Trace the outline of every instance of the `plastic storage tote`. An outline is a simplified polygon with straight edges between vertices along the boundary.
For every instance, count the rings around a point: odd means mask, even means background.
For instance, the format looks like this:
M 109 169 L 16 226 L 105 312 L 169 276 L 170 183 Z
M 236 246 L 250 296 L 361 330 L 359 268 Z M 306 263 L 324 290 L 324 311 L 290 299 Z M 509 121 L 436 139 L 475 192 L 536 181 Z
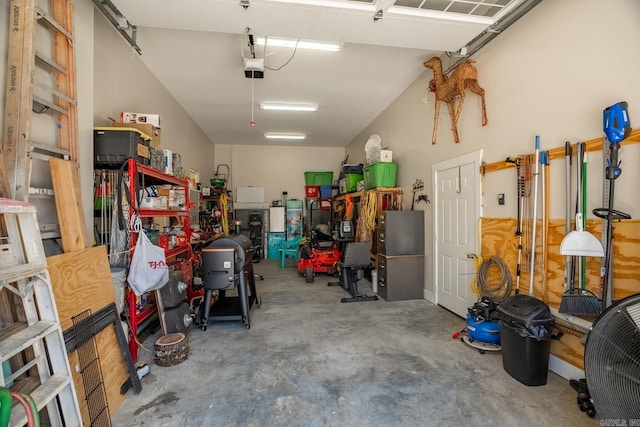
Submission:
M 318 198 L 319 196 L 320 187 L 318 186 L 305 186 L 305 197 L 310 198 Z
M 315 186 L 332 185 L 333 181 L 333 172 L 304 172 L 305 180 L 305 186 Z
M 396 185 L 397 163 L 391 162 L 377 162 L 379 163 L 374 163 L 364 168 L 364 180 L 366 189 L 370 189 L 378 187 L 395 187 Z
M 507 298 L 496 308 L 496 315 L 499 320 L 500 336 L 504 369 L 515 379 L 528 386 L 536 386 L 545 385 L 547 381 L 548 368 L 550 349 L 550 332 L 554 323 L 554 319 L 547 304 L 540 300 L 530 296 L 518 294 Z
M 345 178 L 347 174 L 363 174 L 363 164 L 346 164 L 342 166 L 339 176 L 339 180 Z
M 346 192 L 352 192 L 357 191 L 357 186 L 358 182 L 363 180 L 364 178 L 363 174 L 347 174 L 345 175 L 346 185 Z
M 150 137 L 137 129 L 131 128 L 107 127 L 94 127 L 94 166 L 108 168 L 118 168 L 129 158 L 133 158 L 144 165 L 149 165 L 150 161 L 149 150 L 149 143 Z
M 319 187 L 320 198 L 331 198 L 332 196 L 332 186 L 330 185 L 323 185 Z

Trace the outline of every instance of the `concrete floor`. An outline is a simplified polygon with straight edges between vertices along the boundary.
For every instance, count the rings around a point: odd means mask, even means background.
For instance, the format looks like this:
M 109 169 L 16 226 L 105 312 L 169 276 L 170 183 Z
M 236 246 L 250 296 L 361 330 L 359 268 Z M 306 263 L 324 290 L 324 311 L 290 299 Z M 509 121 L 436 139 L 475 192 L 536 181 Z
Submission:
M 566 380 L 550 372 L 546 386 L 528 387 L 513 379 L 503 368 L 500 352 L 481 353 L 451 336 L 464 327 L 464 320 L 424 300 L 396 302 L 381 301 L 340 304 L 340 298 L 348 295 L 341 287 L 327 287 L 328 277 L 320 273 L 312 284 L 307 284 L 290 262 L 283 271 L 275 260 L 267 260 L 255 265 L 256 273 L 264 275 L 264 281 L 256 281 L 262 306 L 252 308 L 250 331 L 239 322 L 211 322 L 206 333 L 196 328 L 189 335 L 189 360 L 172 367 L 160 367 L 153 364 L 151 354 L 141 349 L 139 362 L 148 361 L 152 372 L 143 379 L 143 391 L 137 396 L 131 392 L 112 420 L 114 426 L 489 426 L 596 426 L 600 423 L 578 410 L 575 393 Z M 371 293 L 371 284 L 363 279 L 360 290 Z M 145 341 L 145 347 L 152 349 L 157 335 Z

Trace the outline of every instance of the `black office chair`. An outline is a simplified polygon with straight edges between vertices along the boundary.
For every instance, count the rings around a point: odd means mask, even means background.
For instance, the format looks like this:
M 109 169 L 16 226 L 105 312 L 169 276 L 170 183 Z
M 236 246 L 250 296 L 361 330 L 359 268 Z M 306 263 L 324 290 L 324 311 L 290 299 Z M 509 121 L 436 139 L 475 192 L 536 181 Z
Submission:
M 252 212 L 249 216 L 249 220 L 248 224 L 249 228 L 249 239 L 251 240 L 253 248 L 253 256 L 251 262 L 254 263 L 259 263 L 263 257 L 264 251 L 263 253 L 264 248 L 262 235 L 263 225 L 263 217 L 261 212 Z M 264 276 L 257 274 L 254 275 L 261 280 L 264 280 Z
M 263 218 L 262 213 L 258 212 L 252 212 L 249 216 L 248 226 L 249 228 L 249 238 L 251 241 L 254 249 L 254 253 L 253 257 L 252 262 L 259 263 L 263 255 L 263 245 L 262 238 L 263 222 Z
M 369 296 L 365 294 L 360 294 L 357 282 L 364 278 L 364 272 L 366 268 L 370 266 L 370 252 L 368 243 L 364 242 L 350 242 L 346 244 L 341 262 L 337 263 L 341 281 L 339 282 L 329 282 L 327 286 L 341 286 L 353 297 L 340 299 L 342 303 L 352 302 L 377 301 L 378 295 Z

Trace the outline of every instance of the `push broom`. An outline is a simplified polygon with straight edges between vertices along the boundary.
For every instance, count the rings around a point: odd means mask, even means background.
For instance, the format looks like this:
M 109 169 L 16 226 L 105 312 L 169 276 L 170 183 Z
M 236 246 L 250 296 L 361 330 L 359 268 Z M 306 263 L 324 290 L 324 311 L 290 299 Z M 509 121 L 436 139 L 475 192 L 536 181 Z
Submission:
M 560 249 L 561 254 L 564 255 L 583 257 L 587 256 L 600 257 L 604 257 L 604 250 L 599 240 L 589 232 L 584 230 L 583 209 L 583 198 L 585 182 L 584 170 L 585 158 L 585 143 L 577 143 L 578 161 L 578 194 L 577 199 L 578 213 L 576 213 L 575 222 L 576 230 L 570 232 L 563 238 Z M 601 304 L 596 295 L 586 289 L 577 287 L 572 284 L 570 288 L 563 293 L 559 309 L 560 313 L 585 316 L 597 316 L 600 314 Z M 584 272 L 581 267 L 582 261 L 581 259 L 578 268 L 581 273 L 579 280 L 582 284 Z

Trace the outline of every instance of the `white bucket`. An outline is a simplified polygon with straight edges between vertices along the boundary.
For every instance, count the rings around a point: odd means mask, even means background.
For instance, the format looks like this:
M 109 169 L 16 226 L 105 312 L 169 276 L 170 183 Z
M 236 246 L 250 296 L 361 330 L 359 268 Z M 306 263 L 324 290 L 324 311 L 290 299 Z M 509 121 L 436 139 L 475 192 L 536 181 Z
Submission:
M 374 294 L 377 294 L 378 280 L 378 273 L 375 269 L 371 271 L 372 283 L 372 290 Z
M 124 291 L 126 279 L 126 269 L 122 268 L 115 267 L 111 267 L 110 270 L 111 270 L 112 280 L 114 288 L 116 306 L 118 310 L 118 314 L 122 312 L 124 308 Z

